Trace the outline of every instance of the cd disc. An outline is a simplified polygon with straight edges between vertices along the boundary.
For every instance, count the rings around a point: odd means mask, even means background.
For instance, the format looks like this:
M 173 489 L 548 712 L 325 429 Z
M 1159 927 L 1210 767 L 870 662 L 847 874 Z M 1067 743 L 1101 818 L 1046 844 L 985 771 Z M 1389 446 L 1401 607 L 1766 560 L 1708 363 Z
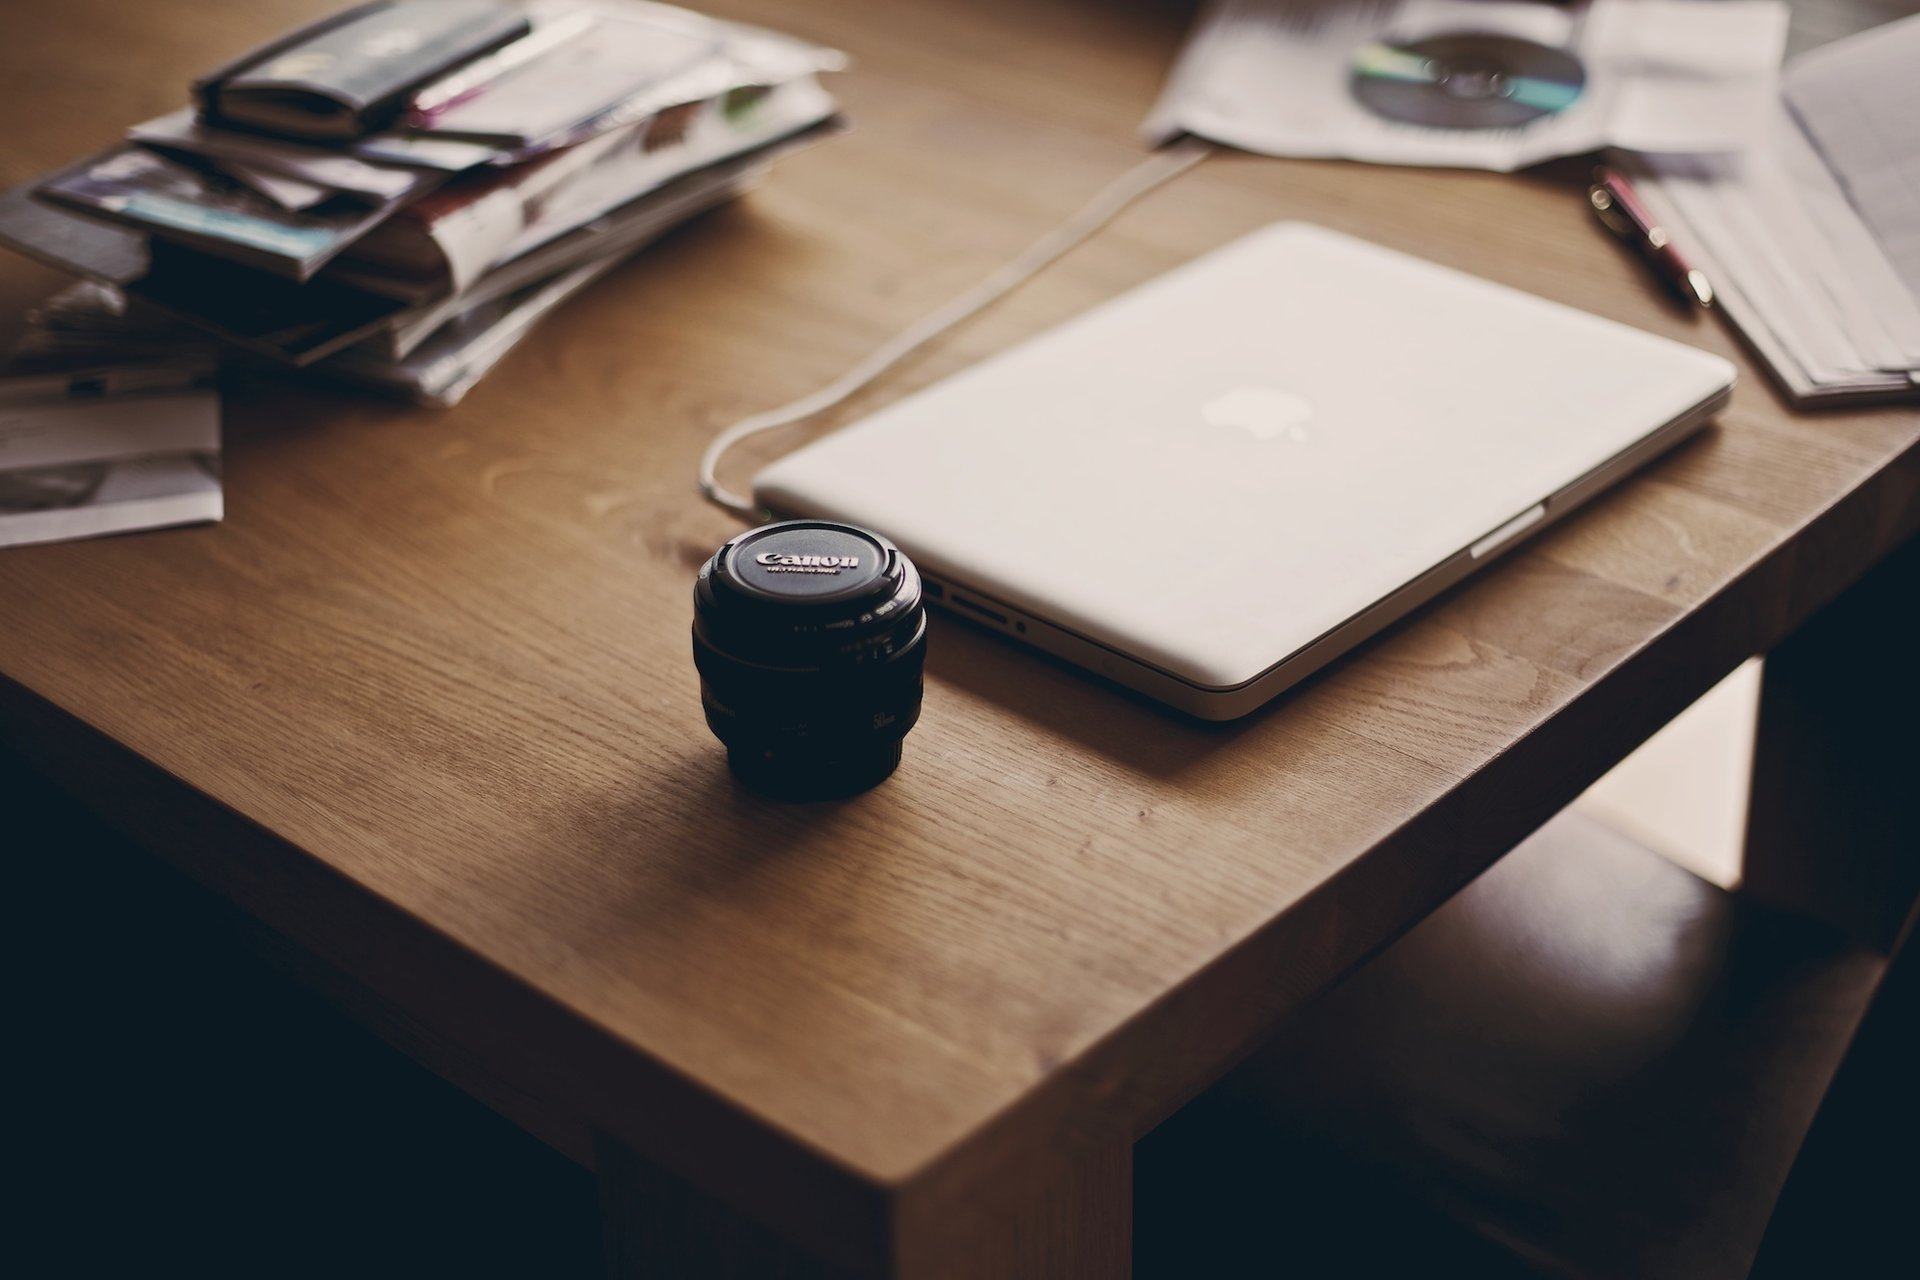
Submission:
M 1460 33 L 1392 43 L 1376 42 L 1361 46 L 1354 55 L 1351 85 L 1355 97 L 1370 110 L 1392 120 L 1443 128 L 1472 129 L 1517 127 L 1564 110 L 1578 98 L 1587 78 L 1580 61 L 1568 52 L 1518 38 L 1494 34 Z

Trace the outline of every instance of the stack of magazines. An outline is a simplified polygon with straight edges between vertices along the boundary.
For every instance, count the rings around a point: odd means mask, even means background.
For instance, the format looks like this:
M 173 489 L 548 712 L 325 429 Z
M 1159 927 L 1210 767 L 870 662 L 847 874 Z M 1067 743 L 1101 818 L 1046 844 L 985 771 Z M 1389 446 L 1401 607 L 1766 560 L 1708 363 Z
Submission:
M 426 403 L 452 404 L 544 314 L 668 228 L 748 187 L 773 156 L 837 126 L 836 105 L 816 77 L 841 65 L 839 54 L 782 35 L 640 0 L 401 0 L 351 8 L 248 53 L 195 82 L 191 107 L 131 127 L 124 143 L 42 180 L 0 195 L 0 241 L 84 278 L 39 309 L 17 358 L 42 367 L 106 363 L 116 349 L 151 359 L 184 338 L 398 392 Z

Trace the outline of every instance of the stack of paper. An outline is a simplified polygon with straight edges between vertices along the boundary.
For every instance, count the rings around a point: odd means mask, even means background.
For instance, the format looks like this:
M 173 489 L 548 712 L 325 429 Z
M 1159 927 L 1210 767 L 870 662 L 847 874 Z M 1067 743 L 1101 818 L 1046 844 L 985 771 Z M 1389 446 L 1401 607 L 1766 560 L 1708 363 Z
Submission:
M 541 315 L 666 229 L 746 188 L 771 156 L 833 125 L 837 108 L 815 77 L 841 64 L 838 54 L 770 32 L 638 0 L 409 0 L 350 9 L 245 55 L 195 84 L 196 106 L 132 127 L 125 143 L 33 185 L 0 195 L 0 241 L 124 294 L 132 310 L 106 295 L 81 295 L 140 321 L 146 311 L 187 322 L 235 349 L 446 404 L 457 398 Z
M 223 501 L 219 475 L 219 399 L 212 387 L 213 364 L 204 359 L 74 368 L 64 373 L 0 378 L 0 547 L 220 519 Z
M 1733 162 L 1716 165 L 1647 160 L 1641 192 L 1713 283 L 1719 301 L 1797 404 L 1920 398 L 1920 80 L 1920 16 L 1856 36 L 1802 56 L 1787 66 L 1783 102 L 1772 107 L 1767 143 Z

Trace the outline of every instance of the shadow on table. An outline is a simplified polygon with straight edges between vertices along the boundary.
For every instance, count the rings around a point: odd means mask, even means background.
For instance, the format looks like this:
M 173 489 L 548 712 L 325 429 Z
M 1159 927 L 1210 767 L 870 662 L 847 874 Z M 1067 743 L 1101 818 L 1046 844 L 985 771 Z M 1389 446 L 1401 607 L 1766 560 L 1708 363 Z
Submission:
M 987 700 L 1051 734 L 1071 738 L 1092 751 L 1137 772 L 1162 777 L 1174 776 L 1241 738 L 1252 719 L 1217 724 L 1194 718 L 1043 652 L 1005 639 L 980 625 L 943 613 L 933 616 L 926 661 L 930 682 L 950 683 Z

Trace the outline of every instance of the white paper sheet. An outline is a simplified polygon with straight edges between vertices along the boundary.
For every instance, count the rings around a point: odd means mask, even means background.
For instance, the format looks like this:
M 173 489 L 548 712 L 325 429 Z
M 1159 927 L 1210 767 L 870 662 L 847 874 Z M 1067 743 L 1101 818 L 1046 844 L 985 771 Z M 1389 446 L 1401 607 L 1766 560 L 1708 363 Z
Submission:
M 1788 105 L 1913 295 L 1920 296 L 1920 15 L 1825 47 L 1796 59 L 1783 84 Z
M 1774 100 L 1787 26 L 1787 8 L 1774 0 L 1607 0 L 1556 6 L 1499 0 L 1218 0 L 1204 13 L 1143 129 L 1156 143 L 1183 131 L 1263 154 L 1510 170 L 1550 158 L 1611 145 L 1645 151 L 1703 153 L 1737 150 L 1749 144 L 1765 107 Z M 1383 42 L 1393 46 L 1462 31 L 1517 38 L 1570 53 L 1584 66 L 1585 84 L 1569 105 L 1514 127 L 1445 128 L 1387 118 L 1355 96 L 1356 53 Z
M 188 390 L 165 394 L 34 401 L 0 400 L 0 548 L 221 519 L 223 503 L 219 472 L 219 398 L 213 390 Z
M 1722 306 L 1799 402 L 1920 397 L 1920 81 L 1920 18 L 1880 28 L 1803 56 L 1786 68 L 1785 101 L 1769 107 L 1765 143 L 1744 155 L 1713 164 L 1643 157 L 1642 194 L 1666 222 L 1682 252 L 1698 259 L 1718 292 Z

